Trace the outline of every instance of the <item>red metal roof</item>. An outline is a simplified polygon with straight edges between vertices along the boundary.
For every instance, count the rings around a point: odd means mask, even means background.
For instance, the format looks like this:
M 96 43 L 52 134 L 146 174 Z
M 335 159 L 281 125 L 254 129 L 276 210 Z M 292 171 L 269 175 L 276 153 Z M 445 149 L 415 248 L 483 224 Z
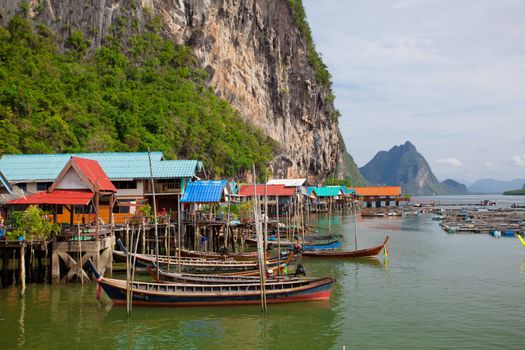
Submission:
M 269 196 L 293 196 L 296 191 L 295 187 L 286 187 L 283 185 L 266 185 L 266 194 Z M 254 196 L 254 188 L 253 184 L 247 184 L 245 185 L 241 185 L 239 191 L 239 196 Z M 261 185 L 257 185 L 256 193 L 260 196 L 264 196 L 265 192 L 265 185 L 263 184 Z
M 117 190 L 109 179 L 106 174 L 101 167 L 99 163 L 95 160 L 87 159 L 73 156 L 70 161 L 74 162 L 95 188 L 99 188 L 100 192 L 101 191 L 117 192 Z
M 22 205 L 45 204 L 70 205 L 87 205 L 94 195 L 91 191 L 60 190 L 56 190 L 52 192 L 42 191 L 44 192 L 37 192 L 28 196 L 19 198 L 8 203 L 14 205 L 18 204 Z

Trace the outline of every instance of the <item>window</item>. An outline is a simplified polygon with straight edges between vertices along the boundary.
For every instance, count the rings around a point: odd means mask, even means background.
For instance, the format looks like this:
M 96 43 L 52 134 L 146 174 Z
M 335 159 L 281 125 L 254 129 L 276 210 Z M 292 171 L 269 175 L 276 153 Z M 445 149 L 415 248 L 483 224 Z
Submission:
M 25 183 L 19 183 L 15 185 L 21 189 L 21 190 L 26 191 L 27 191 L 27 184 Z
M 160 184 L 166 189 L 180 189 L 181 187 L 181 181 L 178 179 L 159 179 L 161 180 L 157 180 L 156 183 Z
M 117 189 L 137 189 L 137 185 L 136 181 L 112 181 L 114 185 Z
M 52 205 L 40 205 L 40 207 L 43 211 L 47 213 L 52 214 L 54 213 L 54 206 Z M 56 208 L 57 212 L 56 210 L 57 215 L 60 215 L 64 213 L 64 209 L 62 205 L 58 205 Z
M 131 209 L 131 204 L 135 204 L 135 200 L 119 200 L 119 203 L 117 203 L 121 205 L 117 205 L 113 207 L 113 213 L 122 213 L 120 214 L 126 213 L 130 213 Z
M 45 182 L 38 182 L 37 185 L 37 191 L 44 191 L 48 190 L 48 189 L 51 185 L 51 183 Z

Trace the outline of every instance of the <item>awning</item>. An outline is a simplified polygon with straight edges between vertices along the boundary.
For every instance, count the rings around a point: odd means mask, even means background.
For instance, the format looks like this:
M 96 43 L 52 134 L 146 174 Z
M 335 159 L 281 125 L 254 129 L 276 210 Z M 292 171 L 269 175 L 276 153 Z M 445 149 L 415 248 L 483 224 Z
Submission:
M 8 204 L 15 205 L 32 205 L 36 204 L 63 205 L 87 205 L 93 197 L 95 195 L 90 191 L 61 190 L 56 190 L 52 192 L 38 192 L 25 197 L 22 197 L 12 201 L 8 202 Z

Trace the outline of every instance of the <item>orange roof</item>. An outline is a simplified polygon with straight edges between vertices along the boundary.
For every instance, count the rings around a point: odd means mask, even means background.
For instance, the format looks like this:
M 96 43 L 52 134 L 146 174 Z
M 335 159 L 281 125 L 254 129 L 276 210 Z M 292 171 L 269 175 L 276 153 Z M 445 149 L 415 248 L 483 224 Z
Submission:
M 355 190 L 357 195 L 360 196 L 397 196 L 401 195 L 401 186 L 384 186 L 382 187 L 355 187 L 354 190 Z

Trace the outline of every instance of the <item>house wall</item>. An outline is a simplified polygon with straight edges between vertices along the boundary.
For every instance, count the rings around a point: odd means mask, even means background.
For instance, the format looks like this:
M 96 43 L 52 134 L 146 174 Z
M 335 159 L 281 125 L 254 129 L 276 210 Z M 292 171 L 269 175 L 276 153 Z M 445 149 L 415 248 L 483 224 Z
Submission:
M 144 194 L 144 181 L 142 180 L 137 180 L 136 183 L 136 189 L 117 189 L 116 198 L 123 197 L 129 198 L 138 197 L 142 198 Z
M 95 214 L 75 214 L 73 218 L 73 224 L 87 224 L 95 221 Z M 126 224 L 126 218 L 129 222 L 134 215 L 135 214 L 128 213 L 114 213 L 114 224 Z M 100 205 L 100 216 L 105 224 L 109 224 L 110 220 L 109 211 L 109 205 Z M 61 224 L 66 224 L 70 223 L 70 213 L 65 208 L 62 214 L 57 214 L 57 222 Z M 50 216 L 53 218 L 53 215 Z

